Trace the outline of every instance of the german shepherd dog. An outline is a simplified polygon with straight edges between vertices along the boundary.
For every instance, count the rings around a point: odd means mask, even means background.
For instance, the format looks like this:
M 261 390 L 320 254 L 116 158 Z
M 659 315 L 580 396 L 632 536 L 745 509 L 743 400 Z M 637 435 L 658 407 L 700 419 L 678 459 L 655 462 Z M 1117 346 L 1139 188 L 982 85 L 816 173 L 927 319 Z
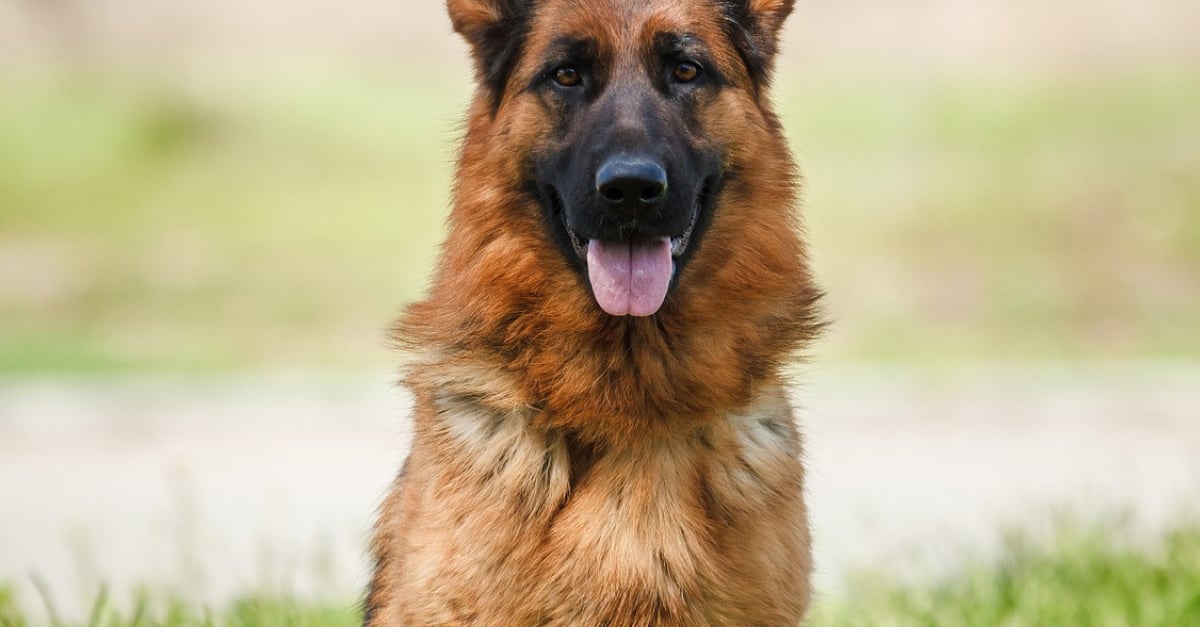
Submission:
M 810 535 L 802 493 L 801 441 L 785 393 L 783 366 L 819 331 L 818 292 L 810 275 L 796 215 L 798 176 L 767 93 L 779 35 L 794 0 L 447 0 L 451 22 L 472 48 L 477 84 L 462 143 L 446 242 L 427 298 L 408 307 L 394 334 L 410 356 L 405 383 L 414 396 L 413 450 L 381 507 L 373 542 L 375 572 L 365 604 L 365 625 L 600 626 L 798 625 L 810 600 Z

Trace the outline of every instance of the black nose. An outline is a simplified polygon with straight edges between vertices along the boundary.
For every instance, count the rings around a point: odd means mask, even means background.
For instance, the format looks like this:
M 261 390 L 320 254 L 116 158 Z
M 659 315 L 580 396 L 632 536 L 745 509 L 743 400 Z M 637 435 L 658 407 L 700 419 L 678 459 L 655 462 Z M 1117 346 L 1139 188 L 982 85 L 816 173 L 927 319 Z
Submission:
M 617 157 L 608 160 L 601 165 L 596 175 L 596 188 L 600 201 L 614 210 L 632 216 L 638 215 L 644 211 L 658 206 L 665 198 L 668 186 L 666 170 L 660 165 L 652 160 Z

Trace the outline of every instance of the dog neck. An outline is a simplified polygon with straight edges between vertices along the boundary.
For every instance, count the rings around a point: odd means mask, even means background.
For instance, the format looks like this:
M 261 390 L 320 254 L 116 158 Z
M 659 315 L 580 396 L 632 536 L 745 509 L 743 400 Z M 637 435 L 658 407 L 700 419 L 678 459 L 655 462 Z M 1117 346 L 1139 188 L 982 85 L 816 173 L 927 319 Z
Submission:
M 739 453 L 731 458 L 753 470 L 760 466 L 769 467 L 780 455 L 793 460 L 799 453 L 799 441 L 787 398 L 781 386 L 760 387 L 754 400 L 735 412 L 729 412 L 690 429 L 656 430 L 627 442 L 596 445 L 581 441 L 572 430 L 540 428 L 540 410 L 527 406 L 513 406 L 513 400 L 489 373 L 462 368 L 455 383 L 429 388 L 417 388 L 417 437 L 440 441 L 440 450 L 457 452 L 456 472 L 478 475 L 522 500 L 530 497 L 531 481 L 545 491 L 544 500 L 548 505 L 562 498 L 598 462 L 611 474 L 627 466 L 634 475 L 661 466 L 665 478 L 673 464 L 714 457 L 713 451 L 732 447 Z M 478 379 L 470 394 L 456 386 L 469 379 Z
M 406 326 L 406 344 L 412 352 L 405 382 L 417 395 L 433 404 L 466 400 L 499 416 L 515 416 L 542 432 L 563 434 L 589 447 L 630 448 L 642 442 L 680 437 L 748 407 L 783 384 L 781 365 L 797 340 L 766 331 L 789 327 L 781 320 L 752 320 L 736 326 L 714 318 L 707 325 L 667 320 L 601 317 L 575 320 L 572 326 L 553 316 L 516 312 L 483 329 L 466 325 L 453 337 L 423 337 L 412 332 L 428 329 L 417 325 Z M 414 308 L 410 316 L 423 312 L 433 301 Z M 688 326 L 698 331 L 685 335 L 679 329 Z M 802 335 L 802 325 L 793 331 Z

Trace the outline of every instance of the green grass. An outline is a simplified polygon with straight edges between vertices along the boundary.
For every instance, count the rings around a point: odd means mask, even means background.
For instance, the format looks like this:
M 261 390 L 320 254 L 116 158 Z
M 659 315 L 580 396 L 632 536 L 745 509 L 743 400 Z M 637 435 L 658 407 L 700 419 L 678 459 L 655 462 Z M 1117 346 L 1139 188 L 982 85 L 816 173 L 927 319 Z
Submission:
M 835 348 L 858 356 L 1041 357 L 1194 357 L 1200 353 L 1200 337 L 1187 330 L 1200 308 L 1200 196 L 1200 81 L 1191 76 L 1148 71 L 1119 77 L 1039 80 L 962 80 L 916 85 L 900 81 L 804 83 L 781 97 L 797 151 L 809 180 L 809 219 L 818 268 L 829 289 L 831 310 L 846 323 Z
M 315 71 L 248 77 L 208 75 L 184 82 L 158 76 L 95 71 L 89 74 L 44 75 L 5 70 L 0 91 L 0 372 L 362 366 L 388 362 L 382 331 L 402 303 L 420 295 L 440 238 L 458 122 L 468 92 L 462 73 L 430 70 L 406 75 Z M 1200 289 L 1200 74 L 1185 68 L 1079 79 L 881 79 L 869 76 L 781 76 L 777 100 L 808 181 L 807 216 L 815 260 L 835 327 L 818 352 L 823 358 L 957 360 L 981 359 L 1188 358 L 1200 357 Z
M 1180 627 L 1200 624 L 1200 523 L 1183 524 L 1150 539 L 1138 539 L 1126 526 L 1063 523 L 1050 536 L 1022 533 L 1007 536 L 999 561 L 976 561 L 933 581 L 904 581 L 885 571 L 861 573 L 836 597 L 818 597 L 809 622 L 810 627 L 876 626 L 881 627 L 980 626 L 1009 627 L 1059 625 L 1077 627 Z M 133 611 L 119 612 L 109 606 L 103 593 L 93 605 L 88 627 L 122 627 L 136 625 L 271 627 L 292 625 L 310 627 L 356 625 L 360 619 L 352 604 L 317 604 L 276 599 L 246 599 L 218 611 L 203 611 L 179 602 L 141 601 Z M 30 619 L 16 606 L 10 594 L 0 590 L 0 627 L 25 627 Z
M 177 600 L 160 600 L 143 597 L 129 611 L 117 611 L 108 604 L 106 596 L 101 594 L 94 603 L 85 622 L 79 623 L 78 627 L 324 627 L 356 626 L 362 623 L 352 606 L 324 605 L 301 601 L 276 598 L 249 598 L 237 601 L 220 610 L 202 609 Z M 33 624 L 28 616 L 17 608 L 10 592 L 0 589 L 0 627 L 27 627 Z M 50 620 L 55 627 L 76 627 L 74 623 L 65 622 L 56 617 Z
M 1183 526 L 1168 531 L 1148 545 L 1135 541 L 1123 527 L 1063 523 L 1049 539 L 1021 533 L 1007 537 L 999 563 L 978 562 L 933 583 L 900 583 L 883 572 L 862 573 L 853 580 L 843 596 L 818 603 L 811 624 L 815 627 L 985 626 L 1174 627 L 1200 624 L 1200 525 Z
M 438 236 L 446 195 L 456 105 L 451 91 L 440 88 L 432 103 L 400 82 L 313 79 L 262 87 L 253 84 L 201 86 L 191 93 L 134 82 L 102 80 L 34 80 L 0 93 L 0 169 L 0 263 L 9 287 L 0 289 L 0 370 L 195 367 L 292 364 L 299 360 L 321 365 L 381 359 L 382 331 L 401 303 L 421 292 Z

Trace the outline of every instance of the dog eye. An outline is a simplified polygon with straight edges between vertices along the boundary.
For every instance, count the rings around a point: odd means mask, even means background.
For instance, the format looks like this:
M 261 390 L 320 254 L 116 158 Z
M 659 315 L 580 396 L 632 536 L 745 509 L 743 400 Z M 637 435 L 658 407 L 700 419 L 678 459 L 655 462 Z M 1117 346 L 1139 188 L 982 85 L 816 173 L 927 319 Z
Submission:
M 556 84 L 563 87 L 573 87 L 578 85 L 581 80 L 580 72 L 575 67 L 565 66 L 555 70 L 553 78 Z
M 681 83 L 689 83 L 694 81 L 700 76 L 701 72 L 700 66 L 694 63 L 685 61 L 676 65 L 673 71 L 673 76 L 675 80 Z

